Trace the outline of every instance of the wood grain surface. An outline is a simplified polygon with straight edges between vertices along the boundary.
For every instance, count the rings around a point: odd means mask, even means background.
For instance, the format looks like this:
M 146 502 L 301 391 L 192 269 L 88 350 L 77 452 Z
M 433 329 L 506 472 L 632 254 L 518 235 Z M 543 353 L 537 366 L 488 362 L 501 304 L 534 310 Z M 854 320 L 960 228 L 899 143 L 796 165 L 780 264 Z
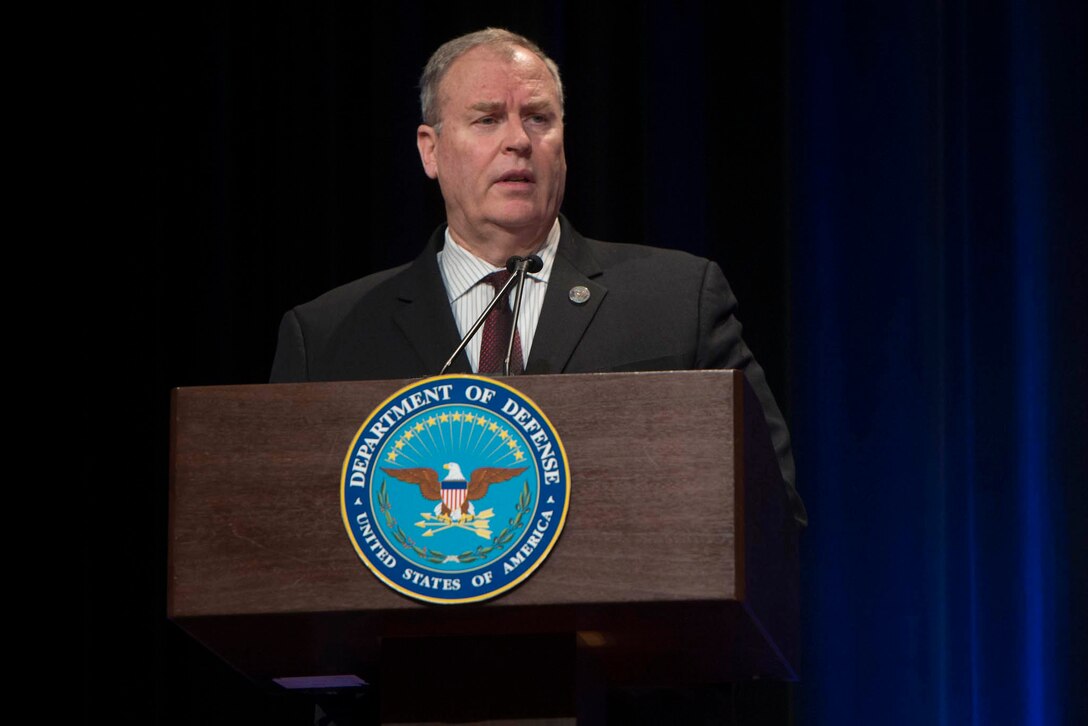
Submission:
M 473 605 L 435 606 L 408 599 L 383 585 L 359 560 L 346 533 L 339 504 L 340 474 L 353 436 L 375 407 L 410 381 L 320 383 L 175 389 L 172 428 L 168 615 L 240 669 L 258 678 L 349 668 L 375 677 L 383 639 L 448 636 L 481 634 L 596 633 L 589 639 L 613 675 L 683 678 L 736 673 L 793 679 L 796 653 L 796 537 L 757 402 L 735 371 L 517 377 L 516 386 L 545 412 L 562 438 L 570 465 L 571 501 L 565 528 L 547 561 L 526 582 L 495 600 Z

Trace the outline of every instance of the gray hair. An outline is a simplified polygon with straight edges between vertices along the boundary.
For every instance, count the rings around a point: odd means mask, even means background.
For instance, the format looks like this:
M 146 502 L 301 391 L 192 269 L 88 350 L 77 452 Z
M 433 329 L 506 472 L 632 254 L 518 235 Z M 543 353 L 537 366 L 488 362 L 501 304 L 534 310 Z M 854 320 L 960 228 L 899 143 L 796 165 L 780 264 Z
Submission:
M 563 88 L 558 66 L 537 44 L 525 37 L 502 28 L 488 28 L 461 36 L 444 43 L 433 53 L 425 67 L 420 80 L 420 98 L 423 122 L 439 130 L 442 122 L 439 111 L 439 91 L 441 82 L 455 60 L 467 52 L 479 46 L 486 46 L 513 56 L 515 48 L 523 48 L 533 53 L 542 60 L 555 80 L 561 114 L 564 106 Z

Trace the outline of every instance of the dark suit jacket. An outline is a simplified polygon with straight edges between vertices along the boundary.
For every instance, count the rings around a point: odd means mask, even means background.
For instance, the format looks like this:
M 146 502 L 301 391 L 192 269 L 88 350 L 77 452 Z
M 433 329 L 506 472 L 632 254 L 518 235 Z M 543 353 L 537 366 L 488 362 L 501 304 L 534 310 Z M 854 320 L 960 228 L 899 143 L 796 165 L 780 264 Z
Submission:
M 741 325 L 735 316 L 736 299 L 717 264 L 682 252 L 590 240 L 579 235 L 561 216 L 561 236 L 525 374 L 533 374 L 733 368 L 742 370 L 761 401 L 786 485 L 798 519 L 804 522 L 804 510 L 794 488 L 794 467 L 787 428 L 762 370 L 741 338 Z M 407 378 L 436 375 L 460 339 L 435 257 L 444 240 L 444 228 L 439 228 L 415 262 L 365 277 L 331 291 L 286 313 L 281 323 L 271 382 L 286 382 Z M 590 300 L 580 305 L 569 300 L 569 290 L 578 284 L 590 289 Z M 467 357 L 462 353 L 450 368 L 451 373 L 471 373 Z

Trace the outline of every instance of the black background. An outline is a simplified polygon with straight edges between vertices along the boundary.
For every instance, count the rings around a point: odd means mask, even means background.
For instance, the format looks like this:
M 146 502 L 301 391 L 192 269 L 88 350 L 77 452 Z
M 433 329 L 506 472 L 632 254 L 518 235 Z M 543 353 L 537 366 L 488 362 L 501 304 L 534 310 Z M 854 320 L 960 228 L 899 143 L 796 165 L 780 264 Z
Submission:
M 631 3 L 619 8 L 561 3 L 494 10 L 459 4 L 227 4 L 214 8 L 175 7 L 128 14 L 96 39 L 113 62 L 92 89 L 91 113 L 103 126 L 87 194 L 103 217 L 103 235 L 85 251 L 101 272 L 85 284 L 95 324 L 84 327 L 97 375 L 81 421 L 96 455 L 84 461 L 90 481 L 101 482 L 90 515 L 97 531 L 85 551 L 84 683 L 87 709 L 123 720 L 183 724 L 306 722 L 309 705 L 264 692 L 225 666 L 165 619 L 169 397 L 173 387 L 264 382 L 268 376 L 279 318 L 288 309 L 348 280 L 412 259 L 444 216 L 437 185 L 422 174 L 414 141 L 419 115 L 416 83 L 429 54 L 446 39 L 493 24 L 533 37 L 561 65 L 566 92 L 567 192 L 563 210 L 583 235 L 602 239 L 684 249 L 719 261 L 735 289 L 747 338 L 788 416 L 788 242 L 786 16 L 783 4 Z

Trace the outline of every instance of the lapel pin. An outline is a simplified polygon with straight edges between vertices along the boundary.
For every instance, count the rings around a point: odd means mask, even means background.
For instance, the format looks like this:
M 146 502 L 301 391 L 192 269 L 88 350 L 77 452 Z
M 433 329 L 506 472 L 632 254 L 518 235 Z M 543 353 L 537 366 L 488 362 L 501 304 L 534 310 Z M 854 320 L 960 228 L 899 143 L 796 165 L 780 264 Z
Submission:
M 584 304 L 589 300 L 591 295 L 590 291 L 587 287 L 580 285 L 572 287 L 569 292 L 569 299 L 574 303 L 578 305 Z

